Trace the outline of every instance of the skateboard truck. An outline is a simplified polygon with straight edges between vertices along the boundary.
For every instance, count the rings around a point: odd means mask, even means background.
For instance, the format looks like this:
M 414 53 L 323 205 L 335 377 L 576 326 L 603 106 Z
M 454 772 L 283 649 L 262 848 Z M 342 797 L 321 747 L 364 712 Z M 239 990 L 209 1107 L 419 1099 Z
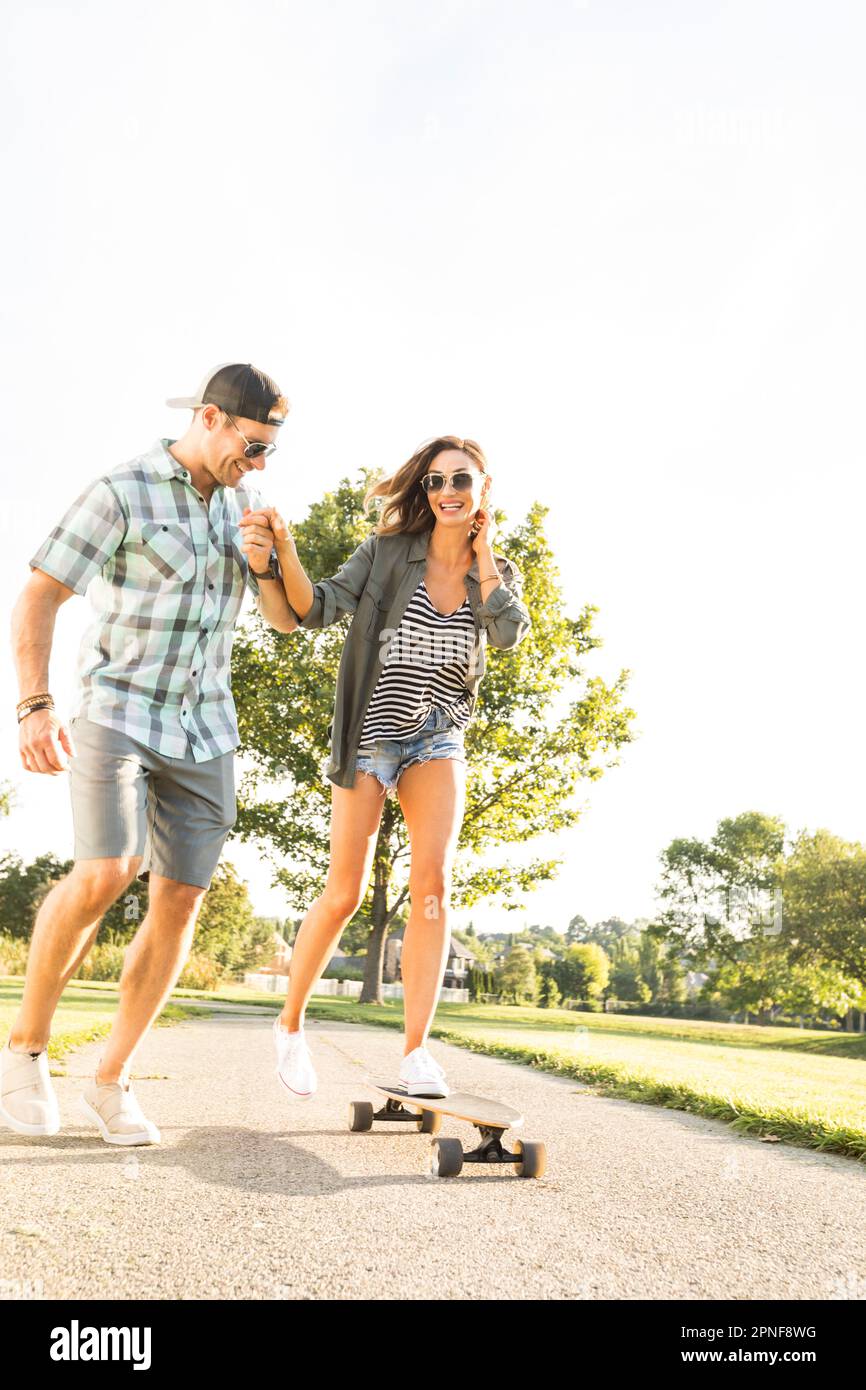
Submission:
M 462 1161 L 486 1163 L 494 1162 L 515 1163 L 519 1161 L 517 1154 L 511 1153 L 503 1147 L 502 1140 L 505 1131 L 481 1125 L 476 1125 L 482 1140 L 474 1150 L 464 1150 L 462 1154 Z

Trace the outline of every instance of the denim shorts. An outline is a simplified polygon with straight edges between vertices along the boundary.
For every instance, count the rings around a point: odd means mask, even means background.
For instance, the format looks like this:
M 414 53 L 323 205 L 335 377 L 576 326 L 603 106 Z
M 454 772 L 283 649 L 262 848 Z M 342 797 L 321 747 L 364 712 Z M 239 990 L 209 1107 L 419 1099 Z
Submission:
M 464 730 L 454 724 L 443 709 L 433 706 L 425 723 L 419 731 L 403 740 L 379 739 L 370 746 L 358 749 L 356 771 L 374 774 L 387 790 L 393 792 L 403 771 L 413 764 L 442 759 L 450 759 L 465 763 Z

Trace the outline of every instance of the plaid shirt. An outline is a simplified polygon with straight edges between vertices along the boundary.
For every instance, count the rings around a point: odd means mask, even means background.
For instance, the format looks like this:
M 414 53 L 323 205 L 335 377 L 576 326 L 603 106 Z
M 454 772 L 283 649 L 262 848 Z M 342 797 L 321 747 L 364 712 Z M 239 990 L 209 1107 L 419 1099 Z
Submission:
M 167 449 L 174 440 L 160 439 L 144 454 L 98 478 L 82 492 L 28 563 L 84 596 L 88 588 L 98 617 L 82 639 L 78 669 L 80 688 L 74 713 L 123 732 L 166 756 L 182 758 L 190 746 L 197 763 L 236 749 L 240 742 L 231 687 L 230 662 L 234 631 L 246 586 L 259 593 L 242 549 L 238 520 L 247 504 L 254 509 L 264 505 L 261 495 L 247 484 L 215 487 L 208 504 L 197 491 L 184 467 Z

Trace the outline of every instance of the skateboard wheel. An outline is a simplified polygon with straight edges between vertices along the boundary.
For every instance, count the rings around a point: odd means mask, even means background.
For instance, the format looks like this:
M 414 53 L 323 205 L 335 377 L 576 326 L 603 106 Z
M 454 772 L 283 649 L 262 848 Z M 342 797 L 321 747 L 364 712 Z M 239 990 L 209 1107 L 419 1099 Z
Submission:
M 418 1131 L 421 1133 L 434 1134 L 438 1133 L 441 1127 L 441 1115 L 437 1112 L 433 1112 L 424 1110 L 418 1122 Z
M 514 1165 L 518 1176 L 529 1178 L 541 1177 L 546 1169 L 546 1149 L 543 1143 L 518 1140 L 514 1141 L 514 1150 L 520 1157 Z
M 434 1139 L 432 1146 L 431 1167 L 431 1174 L 435 1177 L 448 1177 L 460 1175 L 463 1164 L 463 1152 L 460 1140 L 455 1138 Z
M 366 1132 L 372 1128 L 374 1111 L 371 1103 L 366 1101 L 350 1102 L 349 1128 L 354 1132 Z

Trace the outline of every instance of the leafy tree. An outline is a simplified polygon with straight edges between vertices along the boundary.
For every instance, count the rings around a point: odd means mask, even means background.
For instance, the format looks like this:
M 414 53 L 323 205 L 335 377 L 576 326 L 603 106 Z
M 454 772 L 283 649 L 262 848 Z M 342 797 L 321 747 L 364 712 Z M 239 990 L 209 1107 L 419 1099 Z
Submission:
M 785 862 L 782 880 L 784 938 L 792 961 L 798 963 L 825 963 L 860 981 L 866 981 L 866 846 L 857 842 L 846 842 L 824 828 L 810 834 L 803 832 L 795 838 L 791 851 Z
M 864 986 L 834 967 L 792 962 L 776 941 L 758 939 L 745 944 L 738 962 L 725 961 L 704 986 L 702 992 L 706 999 L 723 1004 L 735 1012 L 746 1011 L 757 1015 L 759 1022 L 769 1023 L 780 1012 L 811 1015 L 826 1010 L 842 1015 L 853 1005 L 863 1006 Z
M 639 951 L 639 938 L 633 933 L 614 942 L 610 951 L 610 972 L 607 994 L 616 1000 L 648 1002 L 652 999 L 652 992 L 642 978 Z
M 496 973 L 499 992 L 504 1001 L 518 1004 L 535 999 L 537 984 L 535 963 L 531 954 L 524 946 L 517 945 L 512 948 L 503 964 Z
M 585 918 L 579 915 L 575 915 L 569 922 L 565 935 L 565 943 L 570 946 L 577 944 L 586 940 L 586 934 L 589 928 Z
M 0 857 L 0 933 L 19 938 L 29 939 L 39 906 L 53 885 L 72 870 L 72 861 L 61 861 L 52 853 L 42 854 L 27 866 L 16 853 L 7 852 Z
M 569 947 L 562 960 L 556 963 L 553 969 L 554 978 L 563 996 L 586 1001 L 600 998 L 609 981 L 610 961 L 603 948 L 594 943 L 584 943 Z
M 556 875 L 562 860 L 537 856 L 522 862 L 510 853 L 497 861 L 494 852 L 572 826 L 580 816 L 572 801 L 581 779 L 595 780 L 619 760 L 613 755 L 632 738 L 629 724 L 635 713 L 621 703 L 629 673 L 623 670 L 612 686 L 584 674 L 583 658 L 601 644 L 591 627 L 596 609 L 588 604 L 576 619 L 566 616 L 555 563 L 544 533 L 545 507 L 534 505 L 523 523 L 504 533 L 498 547 L 513 558 L 524 574 L 524 597 L 533 618 L 533 631 L 516 649 L 502 653 L 492 647 L 475 714 L 467 732 L 468 790 L 453 897 L 454 904 L 466 906 L 495 895 L 505 908 L 521 907 L 523 895 Z M 256 841 L 275 865 L 275 875 L 297 907 L 306 909 L 323 885 L 328 859 L 329 785 L 323 776 L 338 664 L 348 618 L 321 631 L 280 635 L 255 615 L 234 642 L 233 684 L 247 769 L 238 794 L 239 812 L 236 834 Z M 362 1000 L 381 1003 L 381 975 L 385 936 L 407 899 L 409 845 L 399 805 L 387 797 L 374 855 L 371 882 L 359 915 L 367 933 L 366 970 Z M 347 479 L 311 507 L 307 518 L 294 528 L 299 557 L 313 580 L 331 574 L 370 531 L 361 507 L 366 477 L 354 484 Z
M 273 927 L 269 922 L 255 917 L 246 882 L 238 878 L 236 868 L 230 862 L 224 861 L 218 865 L 202 904 L 196 926 L 193 950 L 196 954 L 205 956 L 218 965 L 223 974 L 233 974 L 256 962 L 272 941 Z
M 775 896 L 782 870 L 785 829 L 780 819 L 751 811 L 734 818 L 722 820 L 710 842 L 677 838 L 661 853 L 662 879 L 659 894 L 663 907 L 659 917 L 648 929 L 649 934 L 667 943 L 671 950 L 699 969 L 738 959 L 740 942 L 775 930 Z
M 562 996 L 550 966 L 546 964 L 540 976 L 538 994 L 538 1002 L 540 1006 L 553 1009 L 559 1006 Z

